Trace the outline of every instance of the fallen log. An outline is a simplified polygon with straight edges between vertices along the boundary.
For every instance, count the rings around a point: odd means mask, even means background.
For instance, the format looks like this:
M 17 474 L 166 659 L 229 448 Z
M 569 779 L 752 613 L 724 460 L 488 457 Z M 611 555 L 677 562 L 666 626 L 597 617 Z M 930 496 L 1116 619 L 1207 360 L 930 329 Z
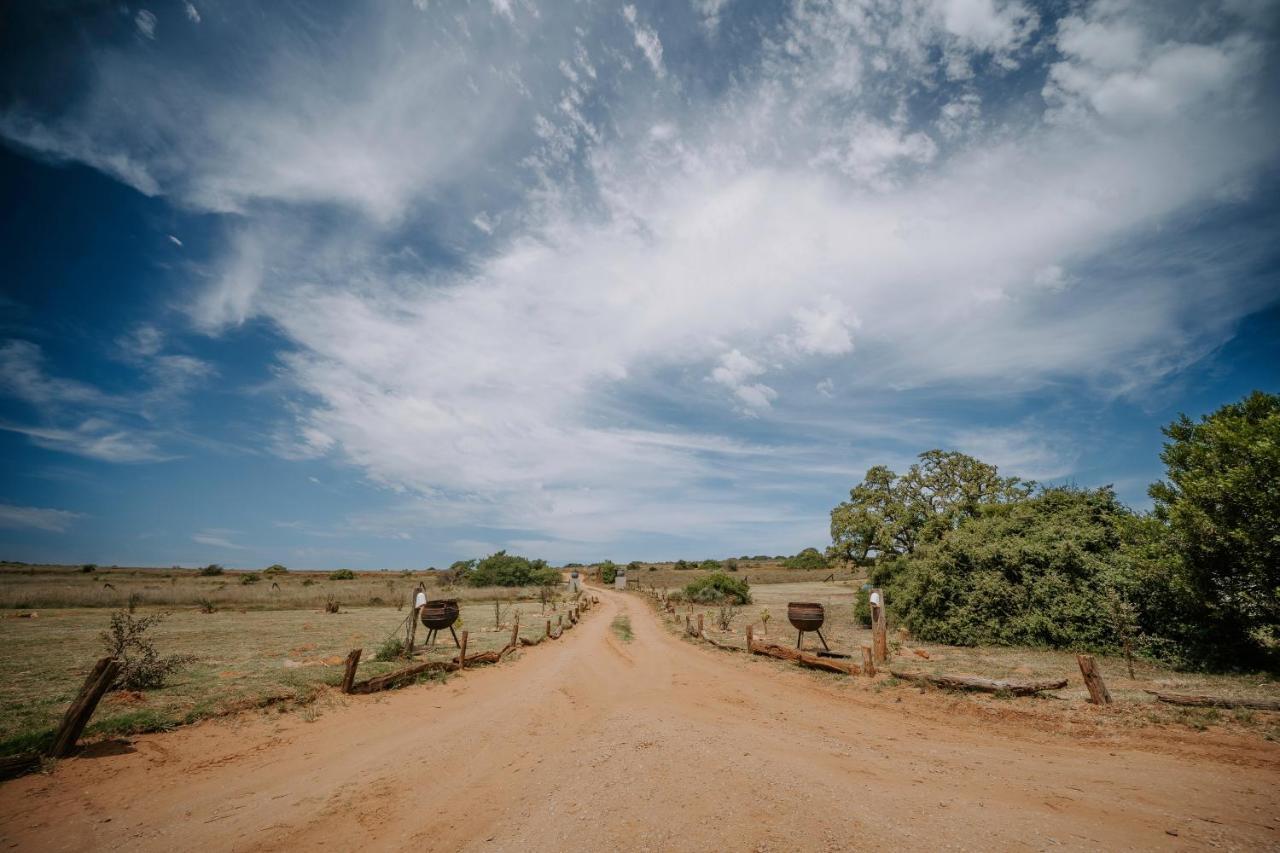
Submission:
M 820 658 L 815 655 L 795 649 L 770 643 L 753 643 L 750 649 L 752 653 L 790 661 L 802 666 L 832 672 L 849 675 L 859 674 L 861 670 L 859 665 Z
M 1255 699 L 1222 697 L 1203 695 L 1164 693 L 1148 690 L 1143 691 L 1154 696 L 1158 701 L 1181 706 L 1231 708 L 1241 708 L 1271 711 L 1280 711 L 1280 700 Z
M 382 676 L 371 678 L 365 681 L 353 684 L 345 692 L 352 694 L 365 694 L 377 692 L 384 690 L 427 672 L 448 672 L 455 671 L 460 668 L 456 662 L 430 661 L 413 665 Z
M 1066 688 L 1067 680 L 1017 682 L 982 678 L 974 676 L 936 675 L 924 673 L 910 673 L 890 668 L 890 675 L 900 679 L 920 683 L 927 683 L 951 689 L 962 689 L 993 693 L 1005 692 L 1019 696 L 1032 695 L 1042 691 Z
M 0 758 L 0 781 L 17 778 L 37 770 L 41 767 L 42 757 L 37 753 L 32 752 Z
M 538 645 L 548 638 L 545 635 L 536 639 L 532 639 L 520 636 L 519 641 L 522 646 L 529 647 Z
M 745 650 L 739 647 L 723 643 L 711 637 L 704 632 L 700 636 L 700 638 L 717 648 L 728 651 L 736 652 Z

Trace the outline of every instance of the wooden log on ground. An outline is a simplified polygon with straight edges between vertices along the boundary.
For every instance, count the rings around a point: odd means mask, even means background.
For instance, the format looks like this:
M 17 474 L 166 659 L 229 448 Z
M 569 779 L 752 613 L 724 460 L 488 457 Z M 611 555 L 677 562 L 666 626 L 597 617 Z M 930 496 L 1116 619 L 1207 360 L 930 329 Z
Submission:
M 77 741 L 88 723 L 102 697 L 112 685 L 120 669 L 120 662 L 113 658 L 107 657 L 97 661 L 72 704 L 68 709 L 55 736 L 54 742 L 49 754 L 54 757 L 65 757 L 73 752 Z
M 0 780 L 7 780 L 16 778 L 38 770 L 41 766 L 41 757 L 38 753 L 33 752 L 0 758 Z
M 354 649 L 348 654 L 345 664 L 344 675 L 341 684 L 341 692 L 345 694 L 351 693 L 355 680 L 356 670 L 362 653 L 362 649 Z
M 897 678 L 918 683 L 927 683 L 951 689 L 962 689 L 993 693 L 1004 692 L 1019 696 L 1032 695 L 1041 691 L 1061 689 L 1067 685 L 1067 679 L 1019 682 L 988 679 L 975 676 L 937 675 L 922 673 L 911 673 L 890 668 L 890 674 Z
M 1145 690 L 1145 692 L 1155 697 L 1158 701 L 1181 706 L 1227 708 L 1241 708 L 1270 711 L 1280 711 L 1280 700 L 1221 697 L 1208 695 L 1179 694 Z
M 875 677 L 876 671 L 873 656 L 872 648 L 868 645 L 862 645 L 861 650 L 863 662 L 863 670 L 865 674 L 871 677 Z
M 441 661 L 431 661 L 421 663 L 358 683 L 353 684 L 350 689 L 343 691 L 350 694 L 367 694 L 381 691 L 397 685 L 424 673 L 437 671 L 442 672 L 453 671 L 459 668 L 456 663 Z
M 718 641 L 704 632 L 700 636 L 700 638 L 719 649 L 734 652 L 743 651 L 738 647 Z
M 1103 679 L 1101 672 L 1093 656 L 1082 654 L 1077 654 L 1077 661 L 1092 703 L 1100 705 L 1111 704 L 1112 699 Z
M 849 675 L 857 674 L 861 671 L 859 665 L 826 659 L 796 649 L 769 643 L 755 642 L 751 649 L 752 653 L 790 661 L 802 666 L 832 672 Z

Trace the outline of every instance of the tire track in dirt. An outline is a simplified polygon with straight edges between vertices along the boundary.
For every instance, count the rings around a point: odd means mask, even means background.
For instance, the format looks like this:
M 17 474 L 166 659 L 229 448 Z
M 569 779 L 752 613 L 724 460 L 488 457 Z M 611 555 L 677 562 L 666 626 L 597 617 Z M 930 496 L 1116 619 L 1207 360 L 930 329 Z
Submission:
M 996 725 L 940 712 L 940 698 L 895 690 L 856 694 L 802 672 L 694 646 L 668 633 L 643 599 L 598 589 L 603 603 L 561 641 L 529 649 L 516 663 L 474 671 L 441 685 L 351 699 L 316 720 L 240 718 L 139 738 L 136 753 L 63 761 L 51 776 L 32 776 L 0 787 L 0 840 L 21 850 L 282 850 L 318 846 L 364 850 L 847 849 L 881 845 L 930 850 L 950 845 L 991 849 L 1165 849 L 1212 844 L 1252 850 L 1280 845 L 1280 748 L 1268 743 L 1224 744 L 1222 759 L 1157 752 L 1142 730 L 1104 743 L 1083 743 L 1005 720 Z M 629 615 L 634 640 L 623 644 L 608 627 L 619 614 Z

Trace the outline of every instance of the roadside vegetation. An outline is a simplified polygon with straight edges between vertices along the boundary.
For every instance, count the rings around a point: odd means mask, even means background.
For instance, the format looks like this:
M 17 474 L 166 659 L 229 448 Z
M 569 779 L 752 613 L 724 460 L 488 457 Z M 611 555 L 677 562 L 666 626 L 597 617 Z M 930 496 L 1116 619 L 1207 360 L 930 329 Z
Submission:
M 832 554 L 868 567 L 869 583 L 885 589 L 889 616 L 920 639 L 958 645 L 1013 645 L 1115 652 L 1128 651 L 1182 667 L 1277 668 L 1280 638 L 1280 397 L 1257 392 L 1196 422 L 1184 416 L 1164 429 L 1166 478 L 1150 487 L 1155 510 L 1142 514 L 1122 505 L 1111 488 L 1045 487 L 1000 475 L 996 467 L 959 453 L 931 449 L 901 476 L 884 466 L 874 467 L 831 514 Z M 870 624 L 865 596 L 858 600 L 858 616 Z

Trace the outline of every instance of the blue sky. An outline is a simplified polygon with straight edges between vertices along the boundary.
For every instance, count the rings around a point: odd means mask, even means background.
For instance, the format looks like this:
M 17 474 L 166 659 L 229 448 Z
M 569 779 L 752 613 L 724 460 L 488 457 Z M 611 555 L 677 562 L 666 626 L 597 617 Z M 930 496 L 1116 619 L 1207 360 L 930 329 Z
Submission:
M 10 9 L 0 36 L 0 559 L 157 565 L 424 567 L 505 548 L 557 561 L 777 554 L 827 544 L 827 514 L 873 463 L 902 468 L 929 447 L 961 449 L 1028 479 L 1113 486 L 1137 508 L 1159 474 L 1160 427 L 1183 411 L 1198 416 L 1255 388 L 1280 391 L 1280 145 L 1276 2 L 1000 2 L 993 0 L 764 4 L 722 0 L 659 3 L 431 2 L 257 4 L 195 0 L 181 3 L 31 4 Z

